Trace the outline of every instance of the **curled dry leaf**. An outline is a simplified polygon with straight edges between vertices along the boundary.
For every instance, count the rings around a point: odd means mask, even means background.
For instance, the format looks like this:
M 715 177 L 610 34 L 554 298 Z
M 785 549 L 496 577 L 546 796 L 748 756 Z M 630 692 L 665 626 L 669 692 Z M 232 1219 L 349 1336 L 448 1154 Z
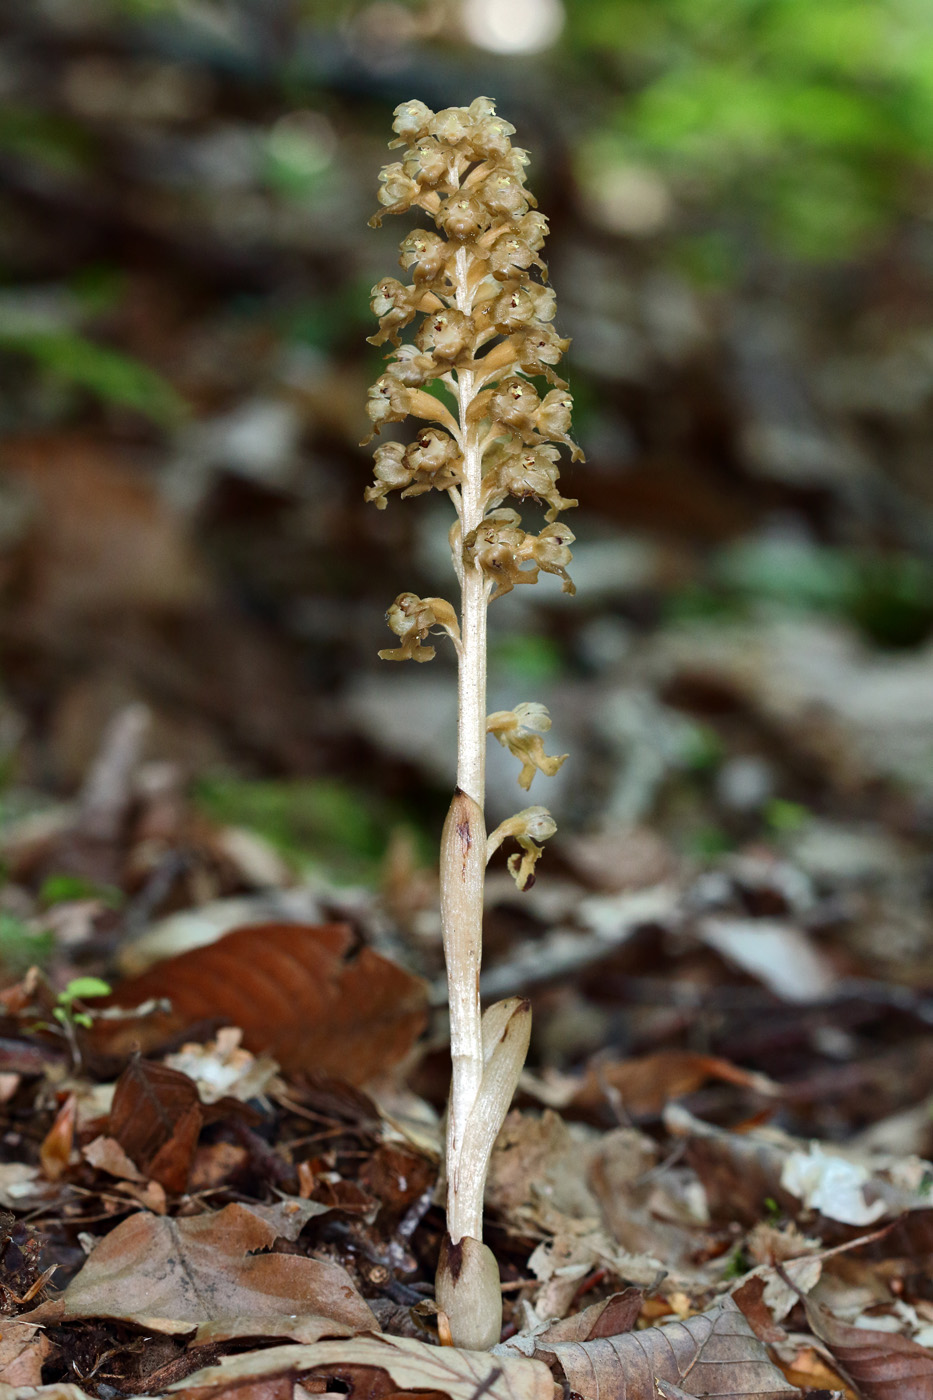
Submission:
M 174 1335 L 196 1330 L 197 1339 L 273 1333 L 286 1318 L 293 1327 L 314 1317 L 327 1320 L 317 1334 L 345 1334 L 377 1326 L 375 1318 L 343 1269 L 337 1264 L 294 1254 L 268 1252 L 282 1231 L 273 1223 L 240 1204 L 231 1204 L 218 1212 L 176 1219 L 140 1211 L 119 1224 L 99 1242 L 60 1298 L 28 1314 L 28 1321 L 45 1322 L 82 1318 L 113 1318 Z
M 359 1085 L 393 1067 L 409 1052 L 426 1021 L 426 990 L 421 980 L 367 947 L 355 952 L 353 931 L 346 925 L 262 924 L 239 928 L 211 945 L 178 955 L 119 985 L 110 1000 L 116 1007 L 137 1007 L 152 998 L 170 1000 L 171 1012 L 159 1012 L 142 1021 L 98 1022 L 95 1031 L 99 1048 L 118 1053 L 141 1042 L 149 1049 L 195 1024 L 216 1019 L 242 1028 L 244 1045 L 252 1052 L 269 1052 L 288 1073 L 315 1070 Z
M 166 1190 L 180 1192 L 186 1190 L 191 1163 L 204 1117 L 196 1085 L 188 1076 L 166 1066 L 134 1057 L 117 1080 L 109 1120 L 109 1133 L 136 1166 L 148 1177 L 159 1182 Z
M 745 1070 L 722 1058 L 691 1051 L 670 1050 L 621 1061 L 598 1061 L 591 1065 L 571 1101 L 573 1108 L 594 1111 L 608 1107 L 611 1098 L 618 1096 L 627 1113 L 637 1116 L 657 1114 L 671 1100 L 696 1091 L 711 1079 L 733 1084 L 769 1097 L 780 1095 L 780 1087 L 763 1075 Z
M 662 1381 L 691 1397 L 728 1397 L 733 1400 L 775 1400 L 800 1394 L 786 1381 L 732 1299 L 727 1297 L 707 1312 L 676 1323 L 583 1342 L 550 1342 L 538 1338 L 535 1355 L 548 1359 L 570 1389 L 588 1400 L 655 1400 Z M 676 1397 L 678 1390 L 673 1389 L 667 1393 Z
M 450 1400 L 475 1400 L 481 1396 L 494 1400 L 553 1400 L 554 1385 L 551 1373 L 543 1362 L 435 1346 L 404 1337 L 366 1335 L 338 1342 L 325 1341 L 305 1346 L 284 1346 L 224 1358 L 219 1364 L 195 1373 L 174 1388 L 172 1394 L 181 1393 L 180 1400 L 209 1400 L 234 1385 L 241 1396 L 251 1380 L 269 1382 L 286 1375 L 291 1383 L 315 1381 L 307 1389 L 317 1389 L 320 1382 L 337 1381 L 341 1390 L 349 1385 L 349 1400 L 380 1400 L 403 1390 L 446 1397 Z
M 897 1333 L 853 1326 L 840 1321 L 820 1305 L 804 1299 L 808 1319 L 813 1332 L 828 1346 L 837 1363 L 867 1400 L 933 1400 L 933 1353 L 918 1343 Z

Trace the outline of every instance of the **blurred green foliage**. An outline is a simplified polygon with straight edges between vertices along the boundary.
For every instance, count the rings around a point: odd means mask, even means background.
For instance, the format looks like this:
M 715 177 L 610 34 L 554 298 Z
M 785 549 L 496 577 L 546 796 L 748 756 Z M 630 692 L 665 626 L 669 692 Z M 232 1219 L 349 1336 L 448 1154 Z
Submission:
M 202 780 L 195 789 L 195 801 L 217 823 L 241 826 L 256 832 L 299 870 L 323 869 L 330 878 L 352 880 L 374 877 L 392 830 L 408 816 L 392 809 L 372 794 L 336 779 L 310 779 L 257 781 L 229 776 L 217 776 Z
M 919 166 L 928 167 L 933 143 L 933 28 L 928 0 L 620 0 L 577 0 L 568 6 L 569 35 L 578 54 L 595 63 L 606 81 L 616 77 L 621 98 L 605 102 L 604 117 L 584 138 L 580 153 L 590 170 L 643 165 L 660 173 L 669 183 L 675 202 L 691 215 L 714 216 L 722 271 L 727 271 L 731 252 L 738 267 L 760 251 L 754 233 L 804 258 L 844 258 L 859 250 L 894 218 L 913 209 L 917 191 L 912 175 Z M 708 228 L 696 227 L 707 264 L 712 262 Z
M 106 404 L 135 411 L 157 425 L 165 427 L 178 423 L 186 414 L 185 402 L 168 381 L 155 371 L 123 352 L 112 349 L 69 329 L 38 329 L 13 325 L 0 328 L 0 350 L 24 356 L 31 360 L 37 369 L 86 391 Z
M 50 930 L 34 931 L 12 914 L 0 911 L 0 965 L 6 973 L 18 976 L 34 965 L 42 967 L 50 961 L 55 949 L 55 937 Z

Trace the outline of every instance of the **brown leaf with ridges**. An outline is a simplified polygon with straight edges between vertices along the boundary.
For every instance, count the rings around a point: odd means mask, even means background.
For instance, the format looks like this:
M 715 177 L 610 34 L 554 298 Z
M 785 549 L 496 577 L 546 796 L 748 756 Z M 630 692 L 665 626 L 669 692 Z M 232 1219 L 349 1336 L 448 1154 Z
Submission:
M 811 1330 L 829 1347 L 835 1360 L 867 1400 L 933 1400 L 933 1354 L 918 1343 L 898 1333 L 858 1327 L 843 1323 L 821 1306 L 804 1299 Z
M 212 1340 L 241 1335 L 263 1335 L 267 1326 L 288 1320 L 298 1324 L 311 1316 L 329 1319 L 331 1336 L 376 1327 L 376 1320 L 341 1265 L 297 1254 L 270 1252 L 279 1232 L 273 1223 L 236 1202 L 219 1211 L 190 1217 L 168 1218 L 140 1211 L 120 1223 L 98 1243 L 60 1298 L 23 1317 L 25 1321 L 45 1322 L 85 1318 L 115 1318 L 156 1331 L 178 1334 L 196 1329 Z
M 186 1189 L 192 1160 L 203 1120 L 203 1112 L 196 1085 L 188 1076 L 165 1065 L 134 1057 L 117 1080 L 109 1120 L 109 1132 L 140 1170 L 170 1191 L 180 1192 Z
M 801 1392 L 788 1384 L 732 1299 L 726 1296 L 709 1311 L 680 1322 L 585 1342 L 549 1343 L 540 1340 L 535 1354 L 551 1360 L 570 1388 L 585 1400 L 657 1400 L 658 1382 L 663 1381 L 691 1396 L 739 1400 L 784 1400 Z
M 118 986 L 110 999 L 112 1005 L 133 1008 L 152 998 L 168 998 L 173 1009 L 145 1022 L 128 1022 L 118 1031 L 110 1021 L 97 1023 L 98 1046 L 112 1051 L 141 1038 L 151 1046 L 196 1023 L 217 1020 L 242 1027 L 246 1049 L 271 1054 L 288 1073 L 311 1070 L 329 1074 L 359 1085 L 392 1067 L 408 1053 L 426 1022 L 426 990 L 421 980 L 366 946 L 354 952 L 354 936 L 348 925 L 263 924 L 238 928 L 211 945 L 185 952 Z
M 432 1345 L 405 1337 L 382 1335 L 364 1335 L 338 1342 L 324 1341 L 312 1345 L 280 1347 L 227 1357 L 220 1364 L 190 1375 L 185 1386 L 172 1392 L 180 1400 L 215 1400 L 234 1385 L 250 1385 L 285 1374 L 314 1390 L 319 1378 L 349 1386 L 349 1400 L 385 1400 L 399 1392 L 444 1396 L 451 1400 L 475 1400 L 481 1396 L 493 1400 L 553 1400 L 555 1388 L 549 1369 L 541 1362 L 513 1356 L 500 1356 Z

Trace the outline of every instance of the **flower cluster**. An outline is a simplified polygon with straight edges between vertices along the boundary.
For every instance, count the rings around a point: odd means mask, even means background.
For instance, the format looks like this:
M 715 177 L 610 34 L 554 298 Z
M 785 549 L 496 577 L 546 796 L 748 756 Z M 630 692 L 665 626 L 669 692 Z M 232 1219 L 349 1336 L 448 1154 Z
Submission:
M 379 227 L 385 215 L 420 211 L 433 227 L 413 229 L 401 241 L 399 263 L 404 278 L 385 277 L 372 288 L 372 305 L 380 326 L 370 343 L 388 348 L 386 368 L 369 393 L 367 408 L 374 438 L 384 427 L 414 417 L 423 423 L 413 442 L 388 441 L 375 448 L 374 481 L 365 491 L 366 500 L 385 510 L 390 495 L 415 496 L 434 490 L 448 492 L 459 518 L 450 538 L 457 576 L 479 578 L 482 607 L 521 585 L 535 583 L 542 572 L 559 576 L 564 593 L 575 591 L 568 571 L 574 535 L 558 516 L 578 503 L 562 494 L 558 484 L 562 448 L 576 461 L 584 456 L 570 435 L 573 400 L 556 368 L 568 343 L 554 331 L 555 301 L 542 254 L 548 225 L 524 183 L 528 154 L 510 142 L 515 128 L 497 115 L 492 101 L 481 96 L 468 107 L 434 112 L 419 100 L 398 106 L 393 126 L 398 157 L 380 171 L 379 211 L 370 222 Z M 438 625 L 453 637 L 463 666 L 473 664 L 461 648 L 452 605 L 402 593 L 386 616 L 401 645 L 379 653 L 386 659 L 425 661 L 435 654 L 425 639 Z M 546 756 L 541 736 L 551 725 L 542 706 L 527 704 L 489 717 L 489 729 L 521 762 L 520 785 L 527 789 L 536 770 L 552 775 L 564 759 Z M 523 855 L 511 863 L 517 881 L 528 884 L 538 849 L 520 822 Z M 544 525 L 527 531 L 514 504 L 535 503 L 543 507 Z M 537 818 L 536 834 L 548 834 L 547 823 Z

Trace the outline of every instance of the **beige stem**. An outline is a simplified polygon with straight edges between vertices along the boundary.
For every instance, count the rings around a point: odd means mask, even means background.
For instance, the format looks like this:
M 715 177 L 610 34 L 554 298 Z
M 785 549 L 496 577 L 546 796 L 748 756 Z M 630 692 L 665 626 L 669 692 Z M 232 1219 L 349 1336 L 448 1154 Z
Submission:
M 441 857 L 442 919 L 450 998 L 452 1077 L 447 1130 L 448 1230 L 454 1245 L 466 1235 L 481 1241 L 483 1184 L 463 1179 L 460 1164 L 464 1132 L 480 1087 L 483 1067 L 479 974 L 481 961 L 485 847 L 484 807 L 486 731 L 486 649 L 487 587 L 481 568 L 472 560 L 456 559 L 461 580 L 461 647 L 458 672 L 458 789 L 445 824 Z M 477 428 L 468 422 L 468 411 L 475 395 L 473 372 L 457 371 L 457 388 L 463 460 L 460 510 L 461 524 L 456 547 L 483 519 L 481 450 Z M 466 315 L 473 309 L 469 278 L 470 254 L 462 247 L 455 258 L 456 303 Z

